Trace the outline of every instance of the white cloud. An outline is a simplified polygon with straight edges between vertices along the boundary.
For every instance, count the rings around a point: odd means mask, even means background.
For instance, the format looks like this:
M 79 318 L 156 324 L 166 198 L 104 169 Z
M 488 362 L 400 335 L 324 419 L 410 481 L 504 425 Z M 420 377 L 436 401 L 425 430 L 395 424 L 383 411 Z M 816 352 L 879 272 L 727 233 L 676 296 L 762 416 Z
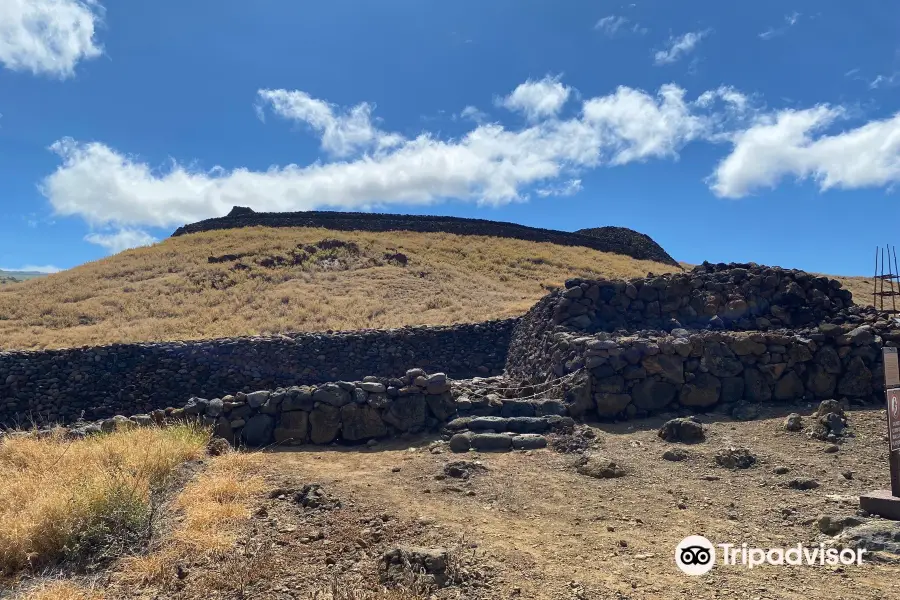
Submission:
M 0 271 L 7 271 L 30 272 L 50 274 L 60 272 L 62 269 L 52 265 L 45 265 L 41 266 L 33 265 L 26 265 L 19 268 L 14 268 L 0 267 Z
M 124 228 L 112 233 L 92 233 L 85 236 L 85 241 L 104 247 L 111 254 L 115 254 L 131 248 L 150 245 L 158 241 L 157 239 L 142 230 Z
M 0 5 L 0 62 L 8 69 L 48 75 L 64 78 L 74 75 L 75 66 L 80 61 L 98 57 L 103 52 L 95 39 L 95 31 L 100 23 L 104 8 L 95 0 L 1 0 Z
M 400 144 L 403 140 L 402 136 L 383 132 L 372 123 L 372 105 L 363 102 L 346 111 L 336 111 L 336 107 L 321 100 L 316 99 L 301 91 L 280 90 L 258 90 L 259 103 L 257 106 L 258 114 L 264 118 L 264 108 L 268 106 L 275 114 L 287 119 L 306 123 L 321 136 L 322 149 L 336 157 L 346 157 L 361 151 L 371 150 L 380 151 Z
M 638 23 L 634 23 L 629 26 L 630 21 L 628 18 L 616 15 L 610 15 L 600 19 L 594 24 L 594 29 L 601 32 L 609 37 L 614 37 L 618 34 L 627 30 L 637 34 L 643 34 L 647 33 L 647 29 Z
M 627 24 L 629 20 L 624 17 L 614 15 L 610 15 L 600 19 L 593 28 L 611 36 L 615 35 L 621 28 Z
M 471 105 L 464 108 L 459 115 L 459 118 L 471 120 L 477 124 L 481 124 L 487 121 L 488 116 L 486 113 Z
M 830 135 L 820 133 L 847 113 L 843 108 L 821 105 L 806 110 L 785 110 L 759 118 L 758 122 L 733 136 L 734 149 L 718 166 L 710 179 L 711 188 L 718 196 L 734 198 L 742 197 L 760 188 L 774 188 L 785 176 L 814 180 L 822 191 L 834 188 L 849 189 L 890 186 L 900 182 L 900 113 L 886 119 L 873 121 L 856 128 Z
M 226 214 L 234 204 L 265 211 L 289 211 L 329 208 L 363 210 L 378 206 L 428 204 L 451 198 L 495 205 L 523 200 L 536 190 L 563 189 L 585 169 L 656 158 L 676 158 L 681 147 L 691 140 L 715 135 L 719 117 L 697 102 L 687 102 L 684 89 L 667 84 L 655 95 L 623 86 L 611 94 L 583 100 L 581 113 L 569 120 L 555 117 L 568 88 L 546 109 L 538 102 L 536 113 L 550 116 L 518 129 L 508 129 L 496 123 L 478 125 L 458 139 L 442 139 L 426 133 L 374 154 L 365 154 L 351 160 L 299 165 L 273 166 L 263 171 L 213 169 L 203 171 L 175 162 L 161 170 L 98 142 L 81 143 L 66 138 L 51 146 L 63 162 L 39 187 L 59 215 L 81 217 L 94 227 L 168 227 Z
M 657 66 L 676 62 L 686 55 L 692 52 L 703 38 L 709 34 L 711 30 L 702 30 L 704 31 L 690 32 L 678 37 L 673 37 L 669 39 L 667 49 L 657 51 L 654 56 L 654 61 Z
M 709 133 L 708 117 L 692 114 L 693 107 L 684 101 L 685 91 L 674 84 L 668 84 L 661 87 L 656 99 L 643 92 L 626 87 L 619 87 L 613 95 L 590 99 L 584 103 L 584 119 L 598 130 L 614 149 L 609 158 L 612 164 L 618 165 L 649 158 L 675 157 L 679 148 L 688 142 Z
M 875 89 L 889 87 L 893 87 L 899 83 L 900 83 L 900 72 L 895 72 L 888 76 L 882 75 L 875 76 L 877 77 L 869 83 L 869 89 Z
M 537 189 L 536 192 L 540 197 L 561 196 L 572 196 L 583 190 L 582 181 L 579 179 L 572 179 L 557 185 L 553 185 L 546 187 Z
M 523 113 L 529 120 L 533 121 L 555 116 L 562 108 L 568 99 L 572 89 L 559 82 L 559 77 L 547 76 L 540 80 L 528 80 L 516 87 L 510 95 L 497 100 L 497 104 L 510 110 Z
M 774 37 L 785 34 L 789 29 L 797 23 L 801 15 L 796 11 L 784 17 L 784 24 L 778 28 L 772 27 L 759 34 L 759 37 L 764 40 L 768 40 Z

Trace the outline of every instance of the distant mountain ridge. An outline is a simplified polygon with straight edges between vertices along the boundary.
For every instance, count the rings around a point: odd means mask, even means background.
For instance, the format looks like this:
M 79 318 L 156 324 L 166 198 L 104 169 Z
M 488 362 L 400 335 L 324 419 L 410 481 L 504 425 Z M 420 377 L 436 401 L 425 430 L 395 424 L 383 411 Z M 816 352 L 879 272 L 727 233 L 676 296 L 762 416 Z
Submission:
M 49 274 L 33 271 L 10 271 L 0 270 L 0 283 L 13 283 L 48 275 Z

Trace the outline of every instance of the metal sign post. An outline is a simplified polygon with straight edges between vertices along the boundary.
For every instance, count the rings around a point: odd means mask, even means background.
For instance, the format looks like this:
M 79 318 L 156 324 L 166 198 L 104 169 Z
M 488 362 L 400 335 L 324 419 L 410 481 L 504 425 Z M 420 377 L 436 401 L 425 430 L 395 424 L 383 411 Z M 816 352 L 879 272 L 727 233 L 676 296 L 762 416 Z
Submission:
M 870 513 L 876 514 L 889 519 L 900 520 L 900 365 L 898 365 L 898 349 L 885 347 L 883 351 L 883 360 L 885 375 L 889 452 L 889 458 L 891 490 L 877 490 L 860 496 L 860 507 Z

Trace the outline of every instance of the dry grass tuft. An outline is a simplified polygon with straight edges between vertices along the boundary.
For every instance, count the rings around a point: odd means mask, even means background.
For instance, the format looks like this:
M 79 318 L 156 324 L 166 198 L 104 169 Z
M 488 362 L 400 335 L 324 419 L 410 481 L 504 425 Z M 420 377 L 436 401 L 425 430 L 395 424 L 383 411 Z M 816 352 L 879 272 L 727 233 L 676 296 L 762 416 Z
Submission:
M 44 438 L 11 436 L 0 441 L 0 557 L 0 573 L 10 574 L 26 569 L 37 569 L 64 560 L 80 562 L 117 556 L 133 547 L 147 533 L 152 510 L 151 493 L 163 487 L 179 464 L 203 455 L 209 434 L 188 425 L 163 429 L 145 428 L 71 441 L 56 433 Z
M 103 594 L 93 589 L 85 588 L 73 582 L 62 580 L 45 583 L 17 596 L 16 600 L 104 600 Z
M 225 560 L 235 558 L 235 544 L 250 520 L 253 501 L 265 490 L 265 483 L 261 473 L 265 455 L 258 453 L 246 453 L 230 451 L 211 460 L 205 471 L 187 485 L 174 501 L 172 508 L 179 516 L 179 523 L 166 537 L 160 546 L 145 555 L 125 558 L 116 577 L 118 583 L 128 586 L 170 586 L 176 579 L 179 566 L 183 563 L 193 563 L 207 559 Z
M 60 580 L 45 583 L 20 594 L 16 596 L 16 600 L 104 600 L 104 596 L 100 592 L 82 587 L 75 583 L 70 581 Z
M 343 330 L 473 322 L 522 315 L 551 288 L 574 276 L 620 278 L 672 271 L 671 266 L 583 248 L 489 237 L 407 232 L 343 232 L 312 228 L 256 228 L 216 231 L 171 238 L 150 247 L 134 249 L 48 277 L 0 288 L 0 347 L 22 349 L 53 348 L 121 342 L 191 339 L 304 331 Z

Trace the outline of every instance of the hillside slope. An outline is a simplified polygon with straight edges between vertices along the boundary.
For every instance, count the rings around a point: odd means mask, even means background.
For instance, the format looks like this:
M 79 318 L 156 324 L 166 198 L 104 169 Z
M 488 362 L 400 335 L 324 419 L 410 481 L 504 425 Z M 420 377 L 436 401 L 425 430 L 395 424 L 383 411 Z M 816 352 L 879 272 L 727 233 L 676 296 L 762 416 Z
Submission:
M 286 332 L 360 329 L 473 322 L 522 315 L 552 287 L 561 285 L 567 277 L 634 277 L 674 270 L 669 265 L 578 247 L 483 236 L 404 232 L 347 232 L 310 228 L 252 228 L 215 231 L 174 237 L 153 246 L 131 250 L 43 278 L 0 288 L 0 349 L 53 348 L 118 342 L 193 339 Z

